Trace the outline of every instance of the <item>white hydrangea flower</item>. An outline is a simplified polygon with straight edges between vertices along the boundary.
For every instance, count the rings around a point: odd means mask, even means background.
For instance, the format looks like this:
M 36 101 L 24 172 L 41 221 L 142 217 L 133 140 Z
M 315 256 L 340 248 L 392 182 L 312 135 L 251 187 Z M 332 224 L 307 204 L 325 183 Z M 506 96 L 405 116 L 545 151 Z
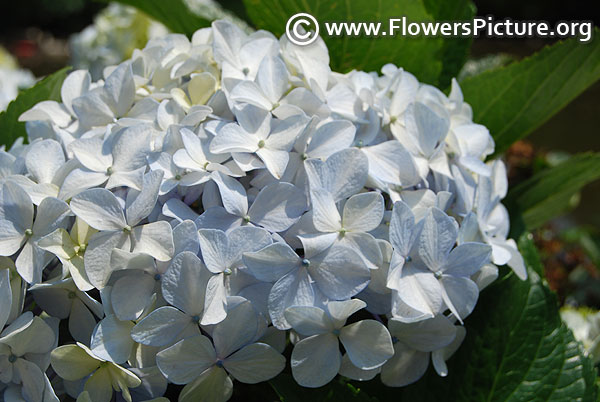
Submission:
M 367 370 L 376 368 L 381 366 L 394 354 L 390 335 L 384 325 L 374 320 L 363 320 L 346 326 L 346 320 L 353 314 L 367 305 L 362 300 L 353 299 L 342 302 L 329 302 L 324 310 L 318 307 L 308 306 L 293 306 L 286 309 L 285 314 L 287 320 L 295 331 L 306 337 L 295 344 L 291 359 L 292 371 L 294 377 L 299 384 L 308 387 L 319 387 L 333 379 L 340 369 L 342 357 L 339 348 L 338 338 L 343 345 L 350 359 L 355 366 Z
M 138 190 L 142 189 L 144 173 L 146 169 L 146 156 L 150 150 L 150 136 L 149 127 L 141 125 L 122 129 L 114 133 L 107 139 L 96 137 L 79 139 L 70 144 L 69 148 L 83 167 L 74 169 L 65 179 L 60 195 L 64 200 L 88 188 L 99 186 L 105 183 L 108 189 L 123 186 L 131 187 Z
M 45 236 L 38 241 L 38 246 L 42 249 L 52 253 L 60 260 L 63 268 L 63 279 L 69 274 L 80 291 L 88 291 L 94 288 L 89 279 L 85 270 L 84 261 L 84 254 L 91 236 L 97 232 L 79 218 L 77 218 L 71 229 L 70 233 L 64 229 L 60 228 Z
M 52 283 L 43 283 L 32 286 L 29 290 L 33 293 L 34 301 L 49 314 L 60 319 L 69 319 L 68 324 L 69 330 L 74 339 L 82 343 L 89 344 L 93 330 L 96 324 L 96 320 L 94 316 L 101 318 L 104 314 L 101 304 L 82 291 L 77 287 L 72 279 L 66 279 L 61 281 Z
M 255 167 L 259 167 L 263 164 L 276 179 L 280 179 L 285 171 L 289 160 L 289 152 L 293 147 L 295 141 L 302 131 L 306 123 L 306 119 L 302 115 L 291 116 L 282 120 L 274 119 L 269 111 L 265 111 L 247 103 L 242 107 L 234 109 L 238 123 L 229 123 L 221 128 L 211 143 L 210 148 L 211 152 L 219 154 L 229 152 L 241 168 L 245 170 L 250 170 Z M 251 162 L 252 157 L 259 157 L 258 161 Z
M 130 371 L 116 364 L 104 360 L 94 355 L 92 351 L 83 344 L 77 343 L 78 344 L 60 346 L 52 351 L 51 363 L 54 370 L 61 378 L 70 381 L 75 381 L 82 380 L 84 383 L 82 391 L 87 392 L 89 399 L 93 401 L 104 402 L 109 402 L 113 394 L 113 389 L 121 392 L 121 394 L 126 401 L 131 402 L 132 400 L 129 389 L 139 386 L 141 383 L 140 379 Z
M 464 243 L 454 248 L 458 234 L 458 225 L 455 220 L 436 208 L 432 208 L 424 219 L 414 256 L 409 255 L 405 258 L 400 255 L 392 263 L 393 267 L 389 275 L 393 277 L 388 279 L 388 286 L 392 286 L 404 303 L 409 307 L 427 317 L 433 317 L 443 310 L 442 306 L 447 307 L 459 321 L 471 313 L 477 300 L 479 291 L 477 285 L 469 278 L 474 274 L 490 259 L 491 247 L 481 243 Z
M 268 282 L 275 282 L 269 293 L 268 300 L 268 308 L 270 317 L 274 325 L 280 329 L 289 329 L 292 325 L 286 320 L 284 312 L 288 307 L 295 306 L 312 305 L 322 294 L 335 300 L 341 300 L 352 297 L 361 291 L 367 285 L 370 278 L 368 269 L 358 254 L 348 247 L 340 246 L 334 246 L 315 255 L 309 255 L 301 259 L 288 244 L 277 242 L 256 252 L 246 252 L 243 256 L 243 261 L 251 274 L 258 280 Z
M 292 184 L 283 182 L 275 183 L 265 187 L 257 194 L 252 205 L 248 208 L 248 199 L 246 191 L 243 186 L 236 180 L 219 172 L 215 172 L 212 177 L 218 188 L 221 200 L 222 206 L 209 207 L 195 222 L 199 229 L 205 228 L 227 230 L 246 224 L 261 226 L 272 232 L 283 232 L 300 219 L 306 208 L 305 198 L 302 192 Z
M 41 281 L 43 268 L 50 262 L 49 254 L 37 245 L 39 240 L 63 224 L 64 220 L 71 214 L 69 207 L 65 202 L 53 197 L 44 198 L 38 207 L 35 220 L 34 219 L 34 210 L 31 199 L 25 191 L 18 185 L 7 180 L 0 189 L 0 197 L 2 201 L 0 207 L 0 255 L 10 256 L 20 251 L 16 260 L 16 268 L 23 279 L 30 283 L 37 283 Z
M 71 200 L 70 207 L 77 216 L 99 232 L 92 236 L 84 257 L 86 271 L 90 280 L 96 287 L 101 288 L 106 284 L 114 267 L 110 263 L 111 257 L 110 253 L 115 248 L 125 249 L 129 247 L 133 251 L 147 253 L 160 261 L 168 261 L 172 256 L 174 249 L 172 237 L 172 228 L 167 222 L 159 221 L 137 226 L 144 219 L 151 213 L 155 205 L 162 176 L 162 172 L 151 172 L 146 177 L 146 182 L 142 191 L 137 194 L 127 198 L 125 209 L 114 194 L 107 190 L 100 188 L 91 189 L 80 193 Z
M 6 384 L 15 384 L 21 386 L 20 396 L 26 400 L 45 401 L 58 401 L 46 376 L 45 371 L 48 366 L 48 360 L 49 354 L 56 345 L 58 334 L 42 318 L 35 316 L 30 312 L 26 312 L 15 320 L 0 333 L 0 382 Z
M 172 343 L 191 333 L 199 333 L 198 325 L 203 319 L 209 323 L 215 320 L 209 315 L 204 319 L 204 313 L 211 307 L 211 303 L 206 303 L 207 296 L 212 299 L 216 293 L 207 289 L 208 282 L 213 276 L 212 274 L 195 254 L 189 251 L 185 251 L 178 254 L 172 261 L 169 267 L 161 279 L 162 295 L 170 305 L 157 308 L 139 322 L 132 330 L 132 338 L 137 342 L 151 346 L 164 346 Z M 221 310 L 217 310 L 217 320 L 222 317 Z M 220 286 L 217 290 L 223 290 Z M 217 307 L 225 308 L 217 305 L 213 310 Z
M 329 247 L 333 244 L 340 244 L 358 251 L 369 268 L 375 269 L 382 263 L 382 255 L 374 237 L 368 232 L 377 228 L 383 218 L 384 210 L 384 198 L 379 192 L 367 192 L 354 195 L 345 201 L 342 214 L 338 211 L 333 196 L 326 190 L 317 188 L 310 191 L 313 216 L 313 225 L 320 233 L 300 236 L 307 252 L 311 253 L 315 250 L 321 250 Z
M 186 384 L 179 397 L 180 401 L 226 401 L 231 397 L 233 384 L 229 375 L 240 382 L 252 384 L 268 380 L 281 372 L 285 365 L 285 358 L 270 346 L 264 343 L 255 343 L 259 329 L 257 317 L 250 302 L 244 300 L 229 307 L 226 319 L 212 328 L 211 334 L 213 342 L 203 335 L 189 337 L 158 353 L 157 362 L 160 369 L 171 382 L 178 384 Z
M 428 367 L 431 353 L 444 348 L 452 343 L 457 336 L 457 329 L 448 318 L 442 315 L 414 323 L 407 324 L 393 319 L 387 323 L 394 342 L 394 355 L 381 369 L 381 379 L 385 385 L 398 387 L 410 384 L 418 380 L 425 372 Z M 435 360 L 438 355 L 434 355 Z
M 472 122 L 472 113 L 455 80 L 449 96 L 393 65 L 385 65 L 380 72 L 332 73 L 326 44 L 319 38 L 312 46 L 300 47 L 263 31 L 248 33 L 224 19 L 196 32 L 191 39 L 177 33 L 151 39 L 143 49 L 134 49 L 130 59 L 92 74 L 80 69 L 68 75 L 61 89 L 61 101 L 43 101 L 22 115 L 30 138 L 0 153 L 0 325 L 9 325 L 0 336 L 0 394 L 4 399 L 57 400 L 45 373 L 52 348 L 52 365 L 66 393 L 81 400 L 109 401 L 116 390 L 125 401 L 162 398 L 170 383 L 184 385 L 180 400 L 226 401 L 232 394 L 233 379 L 250 384 L 270 379 L 283 370 L 287 335 L 292 341 L 291 363 L 293 376 L 302 386 L 319 387 L 339 374 L 357 380 L 370 380 L 379 374 L 384 384 L 400 387 L 418 380 L 431 360 L 439 376 L 447 375 L 446 361 L 466 336 L 461 322 L 474 310 L 479 292 L 498 276 L 498 265 L 508 264 L 521 279 L 527 271 L 513 239 L 508 239 L 508 215 L 501 203 L 507 192 L 506 170 L 501 161 L 485 161 L 495 146 L 487 129 Z M 67 320 L 72 338 L 80 344 L 58 346 L 57 320 Z M 23 314 L 24 300 L 32 295 L 43 315 L 34 318 L 30 303 Z M 44 339 L 33 341 L 28 328 L 38 328 Z

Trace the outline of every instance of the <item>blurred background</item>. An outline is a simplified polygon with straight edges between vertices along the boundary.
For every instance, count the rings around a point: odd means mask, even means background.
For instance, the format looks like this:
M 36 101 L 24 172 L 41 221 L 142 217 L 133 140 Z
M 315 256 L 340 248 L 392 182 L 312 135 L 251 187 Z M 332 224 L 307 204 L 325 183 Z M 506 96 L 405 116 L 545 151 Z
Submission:
M 165 27 L 133 9 L 120 5 L 88 0 L 20 0 L 11 4 L 10 12 L 0 13 L 0 111 L 17 96 L 18 90 L 33 85 L 38 78 L 68 65 L 90 69 L 95 79 L 99 78 L 105 66 L 115 64 L 129 57 L 134 48 L 142 48 L 148 39 L 168 32 Z M 561 304 L 600 309 L 600 181 L 587 186 L 580 194 L 573 194 L 570 211 L 537 230 L 534 235 L 543 257 L 550 286 L 557 291 Z M 560 163 L 572 153 L 600 150 L 600 83 L 596 83 L 532 134 L 527 140 L 516 143 L 506 155 L 511 185 L 518 183 L 540 169 Z M 600 9 L 595 2 L 579 0 L 564 1 L 560 0 L 474 0 L 480 16 L 492 14 L 497 20 L 507 17 L 519 20 L 544 20 L 553 23 L 563 20 L 593 20 L 598 27 L 600 19 Z M 531 39 L 498 39 L 476 38 L 473 43 L 470 59 L 459 76 L 460 79 L 488 68 L 493 68 L 527 56 L 549 44 L 553 40 Z M 197 14 L 213 19 L 226 16 L 237 21 L 244 28 L 251 29 L 241 0 L 186 0 L 190 9 Z

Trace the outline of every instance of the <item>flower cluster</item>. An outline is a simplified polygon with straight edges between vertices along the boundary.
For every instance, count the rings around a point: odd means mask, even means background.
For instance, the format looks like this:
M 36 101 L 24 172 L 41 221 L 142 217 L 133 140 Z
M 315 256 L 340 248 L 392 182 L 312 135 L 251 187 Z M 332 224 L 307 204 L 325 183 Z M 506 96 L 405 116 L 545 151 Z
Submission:
M 7 107 L 9 103 L 17 97 L 19 90 L 31 87 L 35 83 L 35 79 L 30 70 L 20 68 L 17 62 L 14 58 L 4 47 L 0 46 L 0 111 L 4 111 Z
M 58 400 L 46 374 L 50 367 L 63 380 L 62 391 L 94 401 L 110 401 L 114 389 L 127 401 L 161 397 L 170 383 L 184 385 L 180 401 L 226 401 L 232 394 L 233 380 L 251 384 L 272 379 L 286 367 L 285 348 L 291 341 L 291 371 L 296 381 L 304 387 L 321 387 L 339 374 L 355 380 L 381 379 L 387 386 L 403 386 L 420 379 L 431 361 L 439 375 L 447 375 L 446 361 L 466 336 L 462 321 L 473 311 L 480 291 L 498 276 L 497 266 L 508 264 L 521 279 L 527 275 L 514 241 L 507 238 L 509 216 L 500 202 L 507 192 L 506 172 L 501 160 L 484 162 L 495 146 L 487 128 L 472 122 L 472 114 L 455 80 L 449 97 L 394 65 L 383 66 L 381 75 L 359 71 L 342 74 L 331 71 L 327 48 L 322 40 L 301 48 L 262 30 L 248 35 L 230 22 L 218 21 L 188 38 L 176 34 L 152 40 L 126 62 L 104 69 L 104 79 L 93 83 L 87 70 L 73 71 L 62 84 L 62 102 L 43 101 L 19 117 L 27 123 L 29 142 L 0 153 L 0 286 L 0 331 L 0 376 L 4 395 L 19 395 L 30 401 Z M 68 320 L 69 339 L 58 341 L 58 320 Z
M 170 32 L 167 27 L 131 6 L 127 6 L 120 3 L 112 2 L 94 17 L 94 22 L 78 33 L 74 34 L 69 38 L 70 62 L 76 69 L 88 69 L 93 79 L 98 79 L 102 77 L 103 69 L 108 66 L 117 64 L 131 56 L 134 49 L 144 46 L 149 39 L 165 36 Z M 185 4 L 193 14 L 211 20 L 226 18 L 244 29 L 250 29 L 243 21 L 224 9 L 216 0 L 184 0 Z
M 590 357 L 594 365 L 600 364 L 600 311 L 585 308 L 585 307 L 577 309 L 568 306 L 561 308 L 560 312 L 561 318 L 573 333 L 575 339 L 582 343 L 586 355 Z

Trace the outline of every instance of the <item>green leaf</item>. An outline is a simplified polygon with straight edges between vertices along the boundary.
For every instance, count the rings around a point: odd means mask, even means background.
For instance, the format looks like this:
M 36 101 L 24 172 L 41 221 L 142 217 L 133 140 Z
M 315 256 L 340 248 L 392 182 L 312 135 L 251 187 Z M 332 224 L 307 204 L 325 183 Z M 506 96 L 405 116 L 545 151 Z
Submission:
M 20 92 L 16 99 L 9 104 L 6 110 L 0 113 L 0 144 L 10 147 L 18 137 L 26 137 L 25 123 L 18 121 L 19 116 L 39 102 L 46 100 L 51 100 L 60 101 L 61 97 L 60 92 L 62 84 L 67 75 L 71 67 L 66 67 L 46 77 L 30 88 Z
M 378 72 L 385 63 L 393 63 L 416 75 L 422 81 L 435 84 L 442 71 L 441 55 L 443 43 L 441 38 L 389 36 L 371 37 L 329 37 L 325 32 L 325 22 L 382 22 L 381 30 L 388 30 L 387 20 L 405 15 L 411 21 L 425 22 L 434 20 L 421 0 L 361 0 L 326 2 L 317 0 L 244 0 L 249 17 L 258 28 L 269 30 L 277 35 L 284 35 L 287 20 L 296 13 L 303 12 L 311 14 L 320 22 L 321 34 L 329 49 L 332 70 L 346 72 L 353 69 Z
M 377 402 L 377 398 L 371 398 L 363 391 L 346 382 L 342 378 L 337 378 L 327 385 L 316 389 L 305 388 L 298 385 L 290 374 L 283 373 L 278 376 L 269 382 L 278 395 L 282 402 L 303 402 L 307 401 L 316 402 Z
M 539 126 L 600 78 L 600 30 L 596 28 L 591 42 L 583 43 L 574 38 L 554 44 L 527 58 L 504 67 L 485 72 L 479 75 L 465 79 L 461 84 L 465 99 L 473 108 L 475 121 L 488 127 L 496 143 L 496 154 L 501 153 L 517 140 L 523 138 Z
M 164 25 L 171 31 L 175 33 L 181 33 L 191 38 L 194 32 L 201 28 L 210 26 L 210 21 L 204 18 L 198 16 L 191 12 L 185 3 L 181 0 L 114 0 L 115 1 L 126 5 L 133 6 Z M 112 0 L 99 0 L 105 2 L 114 1 Z
M 529 279 L 521 282 L 513 273 L 508 273 L 482 292 L 475 311 L 465 322 L 467 333 L 464 343 L 448 362 L 449 376 L 442 379 L 430 368 L 427 374 L 416 383 L 401 390 L 390 390 L 372 382 L 356 386 L 382 401 L 392 400 L 409 401 L 513 401 L 563 401 L 570 400 L 591 401 L 596 399 L 595 373 L 590 360 L 584 356 L 581 344 L 575 341 L 571 332 L 560 320 L 556 295 L 549 290 L 539 275 L 541 264 L 530 235 L 523 235 L 518 243 L 528 267 Z
M 452 78 L 457 76 L 467 59 L 472 41 L 472 37 L 464 38 L 456 37 L 458 38 L 444 38 L 441 56 L 442 60 L 442 70 L 437 82 L 437 85 L 441 88 L 448 87 Z M 475 16 L 476 8 L 471 0 L 423 0 L 427 10 L 434 17 L 436 21 L 465 21 L 470 20 Z
M 514 223 L 513 233 L 518 233 L 519 227 L 530 229 L 536 228 L 550 219 L 555 217 L 568 208 L 570 199 L 585 185 L 600 178 L 600 153 L 587 153 L 574 156 L 556 166 L 543 170 L 524 182 L 511 189 L 506 199 L 505 203 L 511 212 L 511 216 L 522 218 L 522 224 Z

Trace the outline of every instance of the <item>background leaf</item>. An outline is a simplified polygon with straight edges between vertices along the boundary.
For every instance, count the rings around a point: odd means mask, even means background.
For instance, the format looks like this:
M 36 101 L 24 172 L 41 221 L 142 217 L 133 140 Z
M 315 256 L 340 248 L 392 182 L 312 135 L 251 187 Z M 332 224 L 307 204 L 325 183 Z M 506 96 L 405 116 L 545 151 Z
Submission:
M 557 216 L 568 208 L 571 197 L 587 184 L 600 178 L 600 153 L 587 153 L 574 156 L 556 166 L 543 170 L 510 190 L 505 202 L 510 211 L 510 215 L 513 220 L 511 224 L 511 230 L 514 235 L 525 229 L 532 229 Z
M 210 21 L 196 15 L 191 11 L 182 0 L 114 0 L 115 1 L 126 5 L 133 6 L 167 27 L 171 31 L 175 33 L 182 33 L 191 38 L 194 32 L 201 28 L 210 26 Z M 99 0 L 106 2 L 113 0 Z
M 529 280 L 521 281 L 513 273 L 508 273 L 482 292 L 474 313 L 466 319 L 467 337 L 455 355 L 448 361 L 449 377 L 441 378 L 430 368 L 425 376 L 415 384 L 402 389 L 392 389 L 381 386 L 378 379 L 363 384 L 355 383 L 357 387 L 379 400 L 422 401 L 561 401 L 572 400 L 593 401 L 596 397 L 595 372 L 589 359 L 583 355 L 583 349 L 560 319 L 556 297 L 541 280 L 542 265 L 530 235 L 523 235 L 518 243 L 528 266 Z
M 421 0 L 360 0 L 328 2 L 316 0 L 244 0 L 248 15 L 257 28 L 269 30 L 279 36 L 285 34 L 285 26 L 289 17 L 300 12 L 306 12 L 312 15 L 320 22 L 321 34 L 329 49 L 332 69 L 336 71 L 345 72 L 352 70 L 378 71 L 385 63 L 394 63 L 417 76 L 420 81 L 435 84 L 442 71 L 441 54 L 444 41 L 440 38 L 410 37 L 364 37 L 328 37 L 324 32 L 324 22 L 348 22 L 352 21 L 367 22 L 382 22 L 382 30 L 387 30 L 387 22 L 389 18 L 398 18 L 403 15 L 413 21 L 426 22 L 434 19 Z M 433 5 L 441 0 L 432 0 Z
M 66 67 L 44 78 L 32 87 L 20 92 L 16 99 L 9 104 L 6 110 L 0 113 L 0 140 L 1 144 L 10 147 L 18 137 L 26 137 L 25 123 L 18 121 L 19 116 L 39 102 L 47 100 L 61 101 L 61 97 L 60 92 L 62 84 L 67 75 L 71 67 Z
M 470 47 L 472 43 L 472 37 L 464 38 L 456 37 L 458 38 L 444 38 L 441 52 L 442 70 L 437 81 L 437 86 L 441 88 L 445 88 L 449 85 L 452 78 L 457 77 L 459 72 L 465 63 L 469 54 Z M 476 6 L 469 0 L 424 0 L 427 11 L 432 15 L 436 21 L 463 21 L 470 20 L 476 15 Z
M 596 28 L 591 42 L 583 43 L 574 38 L 547 47 L 532 56 L 504 67 L 498 68 L 464 80 L 461 85 L 466 101 L 471 104 L 474 112 L 474 121 L 487 126 L 496 143 L 496 154 L 502 153 L 515 141 L 524 137 L 539 126 L 600 78 L 600 30 Z

